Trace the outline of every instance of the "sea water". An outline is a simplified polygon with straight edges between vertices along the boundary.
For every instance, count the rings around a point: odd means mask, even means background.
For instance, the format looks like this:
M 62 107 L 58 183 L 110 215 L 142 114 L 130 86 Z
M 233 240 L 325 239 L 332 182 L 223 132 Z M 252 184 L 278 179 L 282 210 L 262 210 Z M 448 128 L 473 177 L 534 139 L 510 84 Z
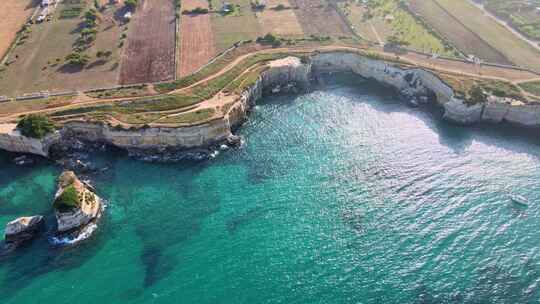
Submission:
M 0 261 L 0 303 L 369 303 L 540 303 L 540 148 L 538 140 L 531 132 L 500 126 L 457 127 L 442 121 L 438 109 L 409 108 L 386 90 L 368 82 L 346 78 L 299 96 L 266 97 L 259 102 L 247 123 L 238 132 L 245 140 L 243 147 L 222 152 L 209 161 L 198 163 L 158 164 L 132 160 L 122 153 L 112 152 L 94 154 L 90 161 L 108 169 L 91 177 L 99 194 L 108 204 L 95 235 L 75 247 L 55 247 L 45 236 L 18 250 L 15 256 Z M 51 202 L 60 168 L 46 161 L 30 168 L 12 165 L 13 154 L 0 153 L 0 226 L 19 216 L 42 214 L 52 223 Z M 527 208 L 514 205 L 508 197 L 514 192 L 524 196 L 532 202 Z

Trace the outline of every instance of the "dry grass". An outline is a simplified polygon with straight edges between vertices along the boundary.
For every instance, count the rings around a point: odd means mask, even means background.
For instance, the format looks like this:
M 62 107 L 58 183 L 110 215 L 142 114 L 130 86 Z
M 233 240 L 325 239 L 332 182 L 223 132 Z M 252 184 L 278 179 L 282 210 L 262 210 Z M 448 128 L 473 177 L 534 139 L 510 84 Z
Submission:
M 262 27 L 262 31 L 265 33 L 272 33 L 279 36 L 296 37 L 301 36 L 304 34 L 300 24 L 288 0 L 268 0 L 266 3 L 266 9 L 256 14 Z M 278 4 L 290 9 L 278 10 L 272 9 L 278 6 Z
M 30 16 L 34 10 L 34 0 L 2 0 L 0 11 L 0 60 L 9 49 L 16 36 L 17 33 Z
M 110 18 L 114 12 L 113 8 L 107 9 L 98 28 L 97 39 L 91 47 L 84 52 L 91 57 L 88 65 L 83 69 L 64 66 L 64 58 L 73 51 L 73 46 L 79 35 L 81 18 L 62 19 L 58 18 L 65 4 L 59 4 L 56 10 L 55 15 L 52 21 L 31 25 L 29 38 L 25 40 L 24 44 L 18 45 L 10 58 L 10 63 L 6 70 L 0 74 L 0 95 L 14 96 L 44 90 L 54 91 L 75 90 L 84 90 L 92 88 L 109 87 L 117 83 L 119 52 L 117 46 L 121 33 L 120 27 L 114 24 Z M 100 60 L 96 58 L 96 54 L 99 50 L 112 52 L 111 58 L 107 60 Z

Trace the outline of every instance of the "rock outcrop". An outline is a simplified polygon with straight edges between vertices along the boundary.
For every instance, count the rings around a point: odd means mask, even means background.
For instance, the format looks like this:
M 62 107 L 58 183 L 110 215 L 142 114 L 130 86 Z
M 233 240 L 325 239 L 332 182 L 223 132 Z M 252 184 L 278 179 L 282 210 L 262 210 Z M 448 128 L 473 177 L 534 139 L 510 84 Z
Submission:
M 14 220 L 10 222 L 6 225 L 5 232 L 5 242 L 15 242 L 17 243 L 26 241 L 34 238 L 40 231 L 43 227 L 44 223 L 43 216 L 36 215 L 38 216 L 25 217 L 21 217 Z
M 4 241 L 0 242 L 0 258 L 8 255 L 15 251 L 18 247 L 33 239 L 37 237 L 44 227 L 44 221 L 43 216 L 36 215 L 38 216 L 22 217 L 18 218 L 10 222 L 6 225 Z
M 17 124 L 2 124 L 0 127 L 0 149 L 12 152 L 28 153 L 47 157 L 49 154 L 49 150 L 52 145 L 57 143 L 61 138 L 60 132 L 55 132 L 46 136 L 41 139 L 32 138 L 24 136 L 17 129 Z
M 76 175 L 71 171 L 65 171 L 60 176 L 58 180 L 58 190 L 55 196 L 55 214 L 57 222 L 57 230 L 59 235 L 68 234 L 75 239 L 81 231 L 88 225 L 96 221 L 101 215 L 103 206 L 100 198 L 78 179 Z

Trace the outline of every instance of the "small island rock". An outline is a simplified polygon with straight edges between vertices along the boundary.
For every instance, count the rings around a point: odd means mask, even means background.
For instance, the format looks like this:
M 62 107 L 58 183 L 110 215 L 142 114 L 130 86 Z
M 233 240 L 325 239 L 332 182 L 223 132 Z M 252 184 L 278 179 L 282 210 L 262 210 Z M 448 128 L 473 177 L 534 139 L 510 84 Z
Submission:
M 57 228 L 59 233 L 64 233 L 71 232 L 82 229 L 87 225 L 96 220 L 100 217 L 102 209 L 101 199 L 82 182 L 77 177 L 72 171 L 65 171 L 60 176 L 58 180 L 58 190 L 56 194 L 54 204 L 57 223 Z
M 37 215 L 36 216 L 26 217 L 21 217 L 14 220 L 10 222 L 6 225 L 5 232 L 5 241 L 8 243 L 17 243 L 32 239 L 37 235 L 41 229 L 44 223 L 43 216 Z

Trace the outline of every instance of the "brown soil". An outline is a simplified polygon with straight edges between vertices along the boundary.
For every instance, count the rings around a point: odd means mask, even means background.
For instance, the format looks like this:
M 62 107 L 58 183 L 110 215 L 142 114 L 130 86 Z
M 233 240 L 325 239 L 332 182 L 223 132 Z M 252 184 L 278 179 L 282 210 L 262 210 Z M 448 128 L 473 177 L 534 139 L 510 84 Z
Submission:
M 212 31 L 210 16 L 209 14 L 201 14 L 199 15 L 182 15 L 180 29 L 180 49 L 178 69 L 178 76 L 183 77 L 192 74 L 211 60 L 216 52 L 214 42 L 214 37 Z M 208 8 L 208 2 L 205 0 L 186 0 L 182 2 L 183 10 L 190 10 L 197 7 Z
M 130 25 L 126 49 L 123 57 L 120 75 L 120 84 L 129 84 L 153 82 L 165 81 L 174 79 L 175 71 L 175 33 L 176 29 L 175 14 L 175 8 L 172 0 L 140 0 L 138 6 Z
M 302 27 L 304 32 L 306 35 L 327 36 L 352 36 L 353 34 L 351 30 L 345 21 L 341 17 L 334 6 L 323 0 L 290 0 L 291 6 L 295 8 L 295 12 Z

